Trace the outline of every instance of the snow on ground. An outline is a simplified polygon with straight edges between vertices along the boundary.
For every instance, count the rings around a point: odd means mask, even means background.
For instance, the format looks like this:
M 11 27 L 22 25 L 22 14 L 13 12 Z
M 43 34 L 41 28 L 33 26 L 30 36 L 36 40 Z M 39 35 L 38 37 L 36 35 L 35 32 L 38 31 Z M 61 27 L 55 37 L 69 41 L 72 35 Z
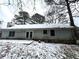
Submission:
M 79 46 L 77 45 L 73 45 L 61 44 L 47 43 L 42 42 L 40 43 L 35 41 L 31 41 L 30 39 L 30 41 L 26 40 L 22 41 L 24 40 L 0 40 L 0 59 L 79 59 Z

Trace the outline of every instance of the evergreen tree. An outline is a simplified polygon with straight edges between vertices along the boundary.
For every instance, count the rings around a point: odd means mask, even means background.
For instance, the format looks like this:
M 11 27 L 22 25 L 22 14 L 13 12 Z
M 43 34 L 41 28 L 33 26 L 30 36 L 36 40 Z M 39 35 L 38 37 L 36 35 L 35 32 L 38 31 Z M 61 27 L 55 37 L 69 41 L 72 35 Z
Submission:
M 45 17 L 37 13 L 32 16 L 32 20 L 36 23 L 39 23 L 40 24 L 45 22 Z
M 29 16 L 28 12 L 22 11 L 21 12 L 20 10 L 19 15 L 15 15 L 15 18 L 13 20 L 15 24 L 26 24 L 30 17 Z

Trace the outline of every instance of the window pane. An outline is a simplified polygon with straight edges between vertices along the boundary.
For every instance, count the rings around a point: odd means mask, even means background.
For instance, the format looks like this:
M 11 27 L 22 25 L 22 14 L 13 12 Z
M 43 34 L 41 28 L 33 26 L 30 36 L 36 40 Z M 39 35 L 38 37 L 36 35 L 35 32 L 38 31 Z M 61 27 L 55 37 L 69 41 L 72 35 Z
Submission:
M 43 30 L 43 34 L 47 34 L 47 30 Z
M 15 35 L 15 31 L 10 31 L 9 33 L 9 37 L 14 37 Z
M 55 31 L 54 30 L 50 30 L 50 34 L 51 36 L 55 36 Z

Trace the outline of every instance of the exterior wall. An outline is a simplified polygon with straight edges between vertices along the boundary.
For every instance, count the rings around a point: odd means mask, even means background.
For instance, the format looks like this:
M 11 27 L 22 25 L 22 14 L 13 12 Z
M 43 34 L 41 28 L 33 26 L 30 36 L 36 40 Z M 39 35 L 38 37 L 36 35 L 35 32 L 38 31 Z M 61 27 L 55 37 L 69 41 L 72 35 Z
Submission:
M 38 30 L 40 29 L 32 31 L 34 32 L 33 40 L 34 39 L 42 39 L 43 36 L 42 31 L 43 30 Z
M 2 36 L 1 34 L 2 37 L 0 38 L 7 38 L 9 35 L 9 31 L 7 30 L 2 30 Z
M 55 36 L 50 36 L 50 29 L 47 29 L 48 32 L 48 34 L 43 34 L 43 31 L 44 29 L 29 30 L 29 29 L 28 30 L 21 29 L 21 30 L 11 30 L 11 29 L 10 30 L 2 30 L 2 38 L 26 38 L 27 39 L 26 37 L 26 32 L 32 32 L 33 34 L 32 34 L 32 39 L 72 39 L 72 32 L 69 29 L 54 29 L 55 30 Z M 9 37 L 9 31 L 15 31 L 15 36 L 14 37 Z M 46 30 L 46 29 L 45 29 Z M 52 29 L 53 30 L 53 29 Z M 30 39 L 30 38 L 29 39 Z
M 50 33 L 50 29 L 47 29 L 48 33 L 49 34 L 43 34 L 43 30 L 35 30 L 34 33 L 34 37 L 32 38 L 37 39 L 72 39 L 72 32 L 70 30 L 66 29 L 54 29 L 55 31 L 55 36 L 51 36 Z M 52 28 L 52 30 L 53 30 L 53 29 Z
M 77 35 L 79 41 L 79 30 L 77 30 Z
M 56 36 L 55 38 L 58 39 L 72 39 L 72 34 L 71 30 L 65 29 L 66 30 L 62 29 L 57 29 L 59 30 L 55 30 L 56 34 L 55 32 Z
M 15 34 L 14 38 L 25 38 L 25 31 L 17 30 L 16 32 L 15 30 Z
M 26 38 L 26 32 L 32 32 L 32 30 L 2 30 L 2 38 Z M 9 37 L 9 31 L 15 31 L 15 36 L 13 37 Z

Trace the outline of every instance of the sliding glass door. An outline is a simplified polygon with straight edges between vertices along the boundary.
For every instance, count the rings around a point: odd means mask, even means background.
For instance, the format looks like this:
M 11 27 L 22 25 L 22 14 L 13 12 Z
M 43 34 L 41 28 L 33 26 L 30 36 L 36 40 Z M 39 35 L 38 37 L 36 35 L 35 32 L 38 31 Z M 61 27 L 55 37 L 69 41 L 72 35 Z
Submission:
M 33 33 L 31 32 L 26 32 L 26 38 L 28 39 L 32 39 L 32 37 Z

